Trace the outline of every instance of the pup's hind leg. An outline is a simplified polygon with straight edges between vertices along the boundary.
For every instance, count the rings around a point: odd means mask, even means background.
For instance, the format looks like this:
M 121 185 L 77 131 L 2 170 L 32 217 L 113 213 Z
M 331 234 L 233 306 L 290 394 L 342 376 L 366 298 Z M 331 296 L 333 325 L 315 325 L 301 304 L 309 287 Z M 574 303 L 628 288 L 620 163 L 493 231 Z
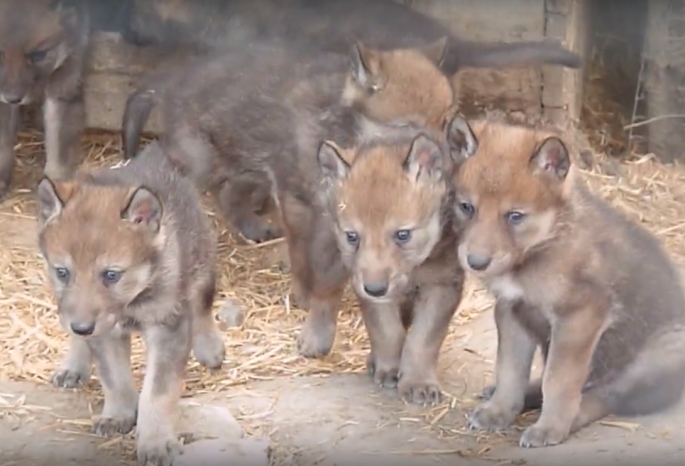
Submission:
M 680 401 L 685 387 L 685 325 L 676 325 L 653 336 L 641 352 L 619 376 L 607 384 L 591 387 L 583 393 L 581 408 L 573 423 L 572 432 L 577 430 L 610 414 L 625 416 L 635 416 L 651 414 L 668 409 Z
M 225 357 L 225 345 L 221 334 L 217 328 L 212 313 L 212 306 L 216 291 L 216 283 L 215 274 L 213 273 L 205 280 L 199 280 L 192 291 L 191 304 L 193 315 L 193 338 L 192 351 L 195 358 L 204 366 L 210 369 L 215 370 L 220 368 Z
M 524 404 L 522 411 L 523 412 L 540 409 L 542 405 L 542 379 L 536 379 L 531 381 L 525 393 Z M 480 398 L 486 401 L 492 398 L 496 389 L 496 385 L 492 384 L 484 388 L 480 396 Z
M 97 371 L 104 393 L 104 406 L 101 416 L 94 424 L 92 430 L 99 435 L 108 436 L 118 433 L 129 433 L 135 425 L 138 402 L 138 393 L 135 387 L 130 367 L 131 343 L 130 334 L 121 334 L 117 332 L 112 333 L 88 340 L 88 344 L 93 354 Z
M 51 381 L 56 387 L 70 388 L 74 388 L 90 379 L 92 364 L 92 352 L 87 342 L 84 338 L 73 335 L 70 335 L 69 343 L 69 347 L 60 367 L 54 374 Z

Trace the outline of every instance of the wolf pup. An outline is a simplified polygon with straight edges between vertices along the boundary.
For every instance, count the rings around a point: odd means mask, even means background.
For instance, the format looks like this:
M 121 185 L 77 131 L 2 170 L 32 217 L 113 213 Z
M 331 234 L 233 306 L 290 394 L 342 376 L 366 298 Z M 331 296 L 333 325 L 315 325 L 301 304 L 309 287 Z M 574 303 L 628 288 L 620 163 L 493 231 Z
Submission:
M 450 209 L 450 176 L 453 170 L 450 146 L 457 147 L 450 137 L 462 135 L 459 126 L 461 119 L 447 123 L 447 138 L 430 136 L 430 130 L 413 137 L 395 136 L 389 139 L 370 141 L 355 148 L 343 149 L 330 140 L 321 145 L 318 156 L 324 182 L 322 197 L 333 226 L 320 232 L 319 236 L 334 236 L 341 254 L 335 260 L 342 261 L 352 277 L 353 288 L 360 302 L 371 345 L 367 368 L 375 382 L 383 386 L 396 387 L 403 398 L 415 403 L 435 403 L 441 400 L 440 386 L 436 373 L 437 359 L 451 320 L 461 300 L 464 272 L 457 259 L 456 247 L 457 235 Z
M 299 56 L 297 50 L 265 44 L 237 47 L 217 57 L 210 57 L 187 72 L 171 76 L 149 91 L 145 86 L 130 99 L 124 122 L 124 132 L 136 141 L 151 104 L 160 101 L 165 127 L 162 141 L 175 164 L 182 168 L 199 187 L 208 187 L 218 198 L 224 212 L 242 232 L 264 232 L 250 202 L 246 207 L 245 196 L 256 189 L 272 195 L 279 205 L 290 256 L 294 291 L 299 305 L 310 310 L 299 340 L 300 353 L 308 357 L 324 355 L 330 351 L 335 335 L 338 303 L 345 284 L 343 266 L 328 266 L 336 263 L 337 248 L 335 238 L 319 233 L 331 228 L 318 196 L 322 180 L 316 155 L 320 141 L 330 139 L 344 147 L 369 139 L 397 134 L 416 134 L 422 125 L 452 105 L 454 94 L 449 81 L 436 66 L 444 56 L 445 39 L 421 48 L 380 51 L 356 45 L 349 58 L 336 54 L 321 54 L 318 59 L 293 66 Z
M 575 169 L 563 140 L 544 130 L 482 122 L 469 126 L 464 121 L 463 145 L 471 148 L 454 178 L 456 215 L 464 229 L 459 239 L 458 256 L 463 268 L 479 277 L 496 297 L 495 315 L 498 337 L 495 386 L 485 390 L 486 401 L 469 414 L 469 423 L 472 428 L 494 430 L 508 427 L 523 409 L 541 408 L 540 418 L 521 435 L 521 447 L 539 447 L 560 444 L 573 432 L 607 415 L 642 415 L 665 409 L 679 401 L 685 381 L 685 300 L 678 273 L 655 237 L 597 197 L 574 175 Z M 533 354 L 539 344 L 545 361 L 542 379 L 529 383 Z
M 225 352 L 223 341 L 215 326 L 211 310 L 215 292 L 215 239 L 199 204 L 199 197 L 191 183 L 173 169 L 157 143 L 152 143 L 129 165 L 85 174 L 68 181 L 53 181 L 46 177 L 38 184 L 38 210 L 39 241 L 57 301 L 61 324 L 72 334 L 70 348 L 62 366 L 52 379 L 55 385 L 70 387 L 89 377 L 92 356 L 106 397 L 103 412 L 92 431 L 102 435 L 128 432 L 137 424 L 137 455 L 140 464 L 168 465 L 181 446 L 173 431 L 173 416 L 181 394 L 185 369 L 191 348 L 195 356 L 204 366 L 215 369 L 221 367 Z M 142 331 L 147 346 L 146 371 L 139 402 L 130 367 L 131 331 Z
M 85 115 L 82 91 L 82 74 L 89 50 L 89 17 L 82 2 L 63 0 L 0 0 L 0 194 L 5 194 L 11 181 L 14 162 L 14 147 L 20 123 L 20 106 L 43 103 L 46 154 L 45 173 L 53 179 L 64 178 L 72 173 L 79 160 L 80 137 L 85 124 Z

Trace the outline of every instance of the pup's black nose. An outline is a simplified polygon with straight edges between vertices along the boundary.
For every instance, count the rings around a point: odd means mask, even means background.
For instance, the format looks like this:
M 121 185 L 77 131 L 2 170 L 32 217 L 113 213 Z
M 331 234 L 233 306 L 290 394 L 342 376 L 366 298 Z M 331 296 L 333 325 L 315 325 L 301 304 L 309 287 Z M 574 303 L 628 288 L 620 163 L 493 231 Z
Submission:
M 13 94 L 9 94 L 5 93 L 2 97 L 5 102 L 13 105 L 18 104 L 22 101 L 23 97 L 19 95 Z
M 83 322 L 72 322 L 70 326 L 72 331 L 76 334 L 82 336 L 86 336 L 90 335 L 94 332 L 95 328 L 95 323 Z
M 467 262 L 469 266 L 474 270 L 479 271 L 483 271 L 488 268 L 493 258 L 487 256 L 475 253 L 476 254 L 469 254 L 467 257 Z
M 369 296 L 377 298 L 384 296 L 388 290 L 388 285 L 384 283 L 364 283 L 364 290 Z

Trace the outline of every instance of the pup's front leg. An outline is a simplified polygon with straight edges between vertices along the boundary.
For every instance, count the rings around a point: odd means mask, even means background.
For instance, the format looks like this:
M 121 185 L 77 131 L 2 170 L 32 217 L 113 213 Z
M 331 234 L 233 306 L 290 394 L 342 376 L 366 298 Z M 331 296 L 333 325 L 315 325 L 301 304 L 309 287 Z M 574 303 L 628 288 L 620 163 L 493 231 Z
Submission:
M 560 444 L 570 435 L 573 424 L 580 410 L 583 387 L 589 375 L 591 360 L 605 324 L 605 314 L 590 306 L 558 317 L 552 327 L 550 348 L 544 371 L 542 383 L 543 402 L 541 414 L 537 422 L 525 430 L 520 439 L 520 446 L 525 447 L 540 447 Z M 500 390 L 498 386 L 495 395 Z
M 441 347 L 448 331 L 450 322 L 461 299 L 462 285 L 454 283 L 425 286 L 419 293 L 414 303 L 414 316 L 411 329 L 403 346 L 401 356 L 400 374 L 398 388 L 400 396 L 406 400 L 418 404 L 430 404 L 439 403 L 442 398 L 441 388 L 437 377 L 437 362 Z
M 67 100 L 51 97 L 47 98 L 44 105 L 44 119 L 46 158 L 44 173 L 54 179 L 62 179 L 71 176 L 80 161 L 80 147 L 81 137 L 85 124 L 85 107 L 83 99 L 80 95 Z
M 74 388 L 84 383 L 90 378 L 92 362 L 92 353 L 88 343 L 84 338 L 71 334 L 69 341 L 69 348 L 59 368 L 54 374 L 52 378 L 53 385 L 65 388 Z
M 524 304 L 499 299 L 495 307 L 495 319 L 497 330 L 496 384 L 491 397 L 481 404 L 472 412 L 468 416 L 468 421 L 471 428 L 494 431 L 507 428 L 523 410 L 533 360 L 536 348 L 536 342 L 521 325 L 514 315 L 515 306 L 523 306 Z
M 374 382 L 386 388 L 397 388 L 402 349 L 406 336 L 406 331 L 402 323 L 399 306 L 394 303 L 372 303 L 365 300 L 361 300 L 362 313 L 369 337 L 371 349 L 367 362 L 367 369 Z
M 6 104 L 0 102 L 0 197 L 4 196 L 9 188 L 11 182 L 15 160 L 15 153 L 14 148 L 16 141 L 20 120 L 20 114 L 19 107 Z
M 138 415 L 137 440 L 137 456 L 139 465 L 170 466 L 175 456 L 181 452 L 182 447 L 174 431 L 175 417 L 183 386 L 183 381 L 191 347 L 191 322 L 187 315 L 179 315 L 178 320 L 172 324 L 154 326 L 145 331 L 146 355 L 146 372 L 141 393 Z
M 138 393 L 135 386 L 130 367 L 131 341 L 130 334 L 114 331 L 107 334 L 86 340 L 94 357 L 97 372 L 103 388 L 105 402 L 101 416 L 94 424 L 92 430 L 99 435 L 110 436 L 119 433 L 128 433 L 135 427 L 138 398 Z

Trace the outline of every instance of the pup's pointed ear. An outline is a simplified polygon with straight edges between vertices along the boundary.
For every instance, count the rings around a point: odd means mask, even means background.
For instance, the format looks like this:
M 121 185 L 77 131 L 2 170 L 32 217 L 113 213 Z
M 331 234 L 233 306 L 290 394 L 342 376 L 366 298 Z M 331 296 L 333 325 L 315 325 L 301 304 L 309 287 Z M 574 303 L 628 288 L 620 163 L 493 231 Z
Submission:
M 447 139 L 450 149 L 450 153 L 455 163 L 459 163 L 475 154 L 478 148 L 478 141 L 467 120 L 458 115 L 452 118 L 447 125 L 446 134 Z
M 439 68 L 441 67 L 445 57 L 447 50 L 448 38 L 449 37 L 445 36 L 432 43 L 422 47 L 417 48 L 418 51 L 426 57 Z
M 424 181 L 433 182 L 442 178 L 443 160 L 443 155 L 440 147 L 434 140 L 423 134 L 419 134 L 413 141 L 403 165 L 406 172 L 414 179 L 419 182 Z
M 157 195 L 147 188 L 141 186 L 131 190 L 124 204 L 121 214 L 121 218 L 156 233 L 160 230 L 163 211 L 163 207 L 161 202 Z
M 349 172 L 350 166 L 344 157 L 343 150 L 332 141 L 323 141 L 319 148 L 317 157 L 320 169 L 325 179 L 332 181 L 338 181 L 344 179 Z
M 365 46 L 361 41 L 356 41 L 352 48 L 350 55 L 351 74 L 355 81 L 362 87 L 371 91 L 375 91 L 379 90 L 383 87 L 384 83 L 381 70 L 379 53 L 375 50 Z
M 44 224 L 60 215 L 66 203 L 71 197 L 76 188 L 76 183 L 71 181 L 67 182 L 54 182 L 46 176 L 41 179 L 36 188 L 38 209 L 37 217 L 40 224 Z
M 568 174 L 570 169 L 571 161 L 569 153 L 564 143 L 558 137 L 552 136 L 542 141 L 532 156 L 530 161 L 534 172 L 551 176 L 555 179 L 560 180 L 564 180 Z

